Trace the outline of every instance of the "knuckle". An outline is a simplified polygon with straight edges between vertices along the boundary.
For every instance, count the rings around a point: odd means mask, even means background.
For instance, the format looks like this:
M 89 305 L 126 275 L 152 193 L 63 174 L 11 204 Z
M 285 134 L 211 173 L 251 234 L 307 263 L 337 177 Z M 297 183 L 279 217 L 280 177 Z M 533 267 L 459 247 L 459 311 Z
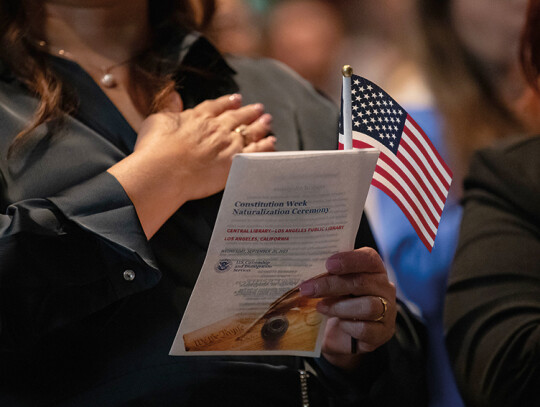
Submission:
M 204 111 L 208 110 L 213 102 L 212 100 L 204 100 L 204 101 L 200 103 L 192 109 L 196 112 L 199 113 L 205 112 Z
M 339 315 L 344 313 L 348 310 L 347 309 L 346 305 L 341 302 L 342 301 L 338 301 L 334 303 L 329 305 L 329 313 L 332 315 Z
M 231 122 L 234 120 L 235 112 L 237 112 L 232 110 L 228 110 L 222 113 L 221 112 L 220 118 L 227 122 Z
M 204 104 L 208 103 L 209 102 L 207 101 L 204 102 L 192 109 L 190 109 L 189 113 L 195 118 L 204 120 L 213 117 L 205 106 L 209 106 Z M 188 110 L 187 110 L 183 112 L 188 112 Z
M 262 152 L 263 150 L 263 148 L 257 144 L 255 143 L 251 143 L 247 148 L 249 152 Z
M 327 277 L 327 280 L 328 292 L 340 292 L 342 287 L 343 287 L 343 280 L 341 276 L 336 276 L 332 275 Z
M 217 137 L 214 144 L 216 149 L 219 151 L 225 150 L 227 148 L 232 144 L 233 140 L 231 136 L 225 136 L 221 137 Z
M 377 265 L 381 262 L 381 259 L 379 255 L 375 249 L 367 247 L 366 249 L 365 247 L 365 261 L 370 265 L 368 266 L 373 267 Z
M 213 115 L 206 111 L 201 112 L 195 113 L 196 117 L 200 120 L 205 121 L 213 121 L 214 117 Z
M 365 280 L 364 275 L 356 273 L 358 274 L 354 274 L 351 278 L 351 282 L 352 288 L 355 292 L 359 292 L 364 288 L 365 284 Z
M 314 285 L 313 286 L 315 295 L 318 296 L 323 295 L 328 292 L 330 287 L 329 283 L 326 278 L 322 278 L 314 281 Z
M 170 113 L 165 112 L 161 112 L 159 113 L 155 113 L 148 116 L 146 120 L 149 123 L 153 125 L 158 125 L 162 123 L 171 119 L 171 117 Z
M 173 132 L 177 130 L 180 126 L 181 120 L 180 115 L 167 112 L 159 112 L 161 113 L 156 113 L 149 116 L 148 117 L 145 124 L 151 128 L 158 128 L 166 132 Z
M 206 136 L 212 135 L 212 134 L 216 133 L 219 127 L 215 120 L 211 118 L 195 117 L 193 124 L 196 130 L 199 135 Z
M 365 322 L 354 322 L 351 327 L 350 329 L 351 333 L 350 331 L 351 336 L 352 336 L 360 340 L 362 340 L 366 334 L 367 327 Z
M 212 134 L 213 133 L 218 133 L 220 129 L 220 125 L 219 124 L 215 119 L 208 118 L 202 121 L 202 123 L 206 131 L 207 132 Z
M 367 311 L 370 315 L 377 316 L 377 317 L 381 314 L 382 310 L 382 307 L 381 302 L 378 297 L 372 297 L 371 300 L 367 306 L 368 310 Z

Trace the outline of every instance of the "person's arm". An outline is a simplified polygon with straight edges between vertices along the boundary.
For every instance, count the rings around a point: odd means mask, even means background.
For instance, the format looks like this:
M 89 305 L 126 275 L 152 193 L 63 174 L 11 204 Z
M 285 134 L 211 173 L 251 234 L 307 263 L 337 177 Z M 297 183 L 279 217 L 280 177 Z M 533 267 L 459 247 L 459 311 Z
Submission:
M 234 154 L 246 151 L 273 151 L 274 138 L 263 138 L 270 130 L 271 116 L 263 115 L 264 106 L 259 103 L 241 107 L 242 97 L 237 94 L 224 96 L 212 101 L 206 101 L 192 109 L 188 109 L 182 112 L 164 112 L 152 115 L 145 120 L 138 135 L 136 145 L 133 153 L 108 170 L 121 184 L 133 203 L 146 236 L 150 239 L 169 217 L 187 201 L 204 198 L 222 190 L 225 185 Z M 245 136 L 234 130 L 241 125 L 247 127 L 244 131 Z M 247 136 L 255 138 L 246 141 Z
M 44 334 L 99 310 L 120 299 L 150 287 L 158 282 L 160 275 L 131 202 L 118 182 L 109 173 L 103 173 L 47 199 L 41 198 L 29 199 L 11 204 L 0 217 L 0 349 L 5 350 L 27 346 Z
M 478 155 L 473 163 L 466 186 L 464 214 L 459 243 L 450 278 L 445 308 L 445 322 L 447 333 L 447 346 L 459 388 L 467 405 L 513 406 L 536 405 L 540 402 L 540 285 L 540 224 L 538 215 L 540 187 L 538 181 L 539 167 L 538 162 L 539 143 L 531 141 L 501 154 L 495 150 Z
M 238 96 L 226 96 L 214 101 L 208 101 L 196 108 L 180 113 L 161 113 L 148 118 L 139 135 L 136 151 L 105 171 L 47 198 L 28 199 L 7 204 L 6 212 L 0 215 L 0 348 L 7 349 L 28 345 L 44 334 L 98 311 L 120 299 L 151 287 L 159 281 L 160 275 L 146 241 L 186 200 L 201 198 L 217 192 L 224 187 L 232 156 L 239 151 L 272 150 L 274 138 L 259 139 L 269 131 L 270 117 L 262 114 L 262 106 L 239 107 L 242 99 Z M 248 124 L 249 140 L 233 130 L 239 124 Z

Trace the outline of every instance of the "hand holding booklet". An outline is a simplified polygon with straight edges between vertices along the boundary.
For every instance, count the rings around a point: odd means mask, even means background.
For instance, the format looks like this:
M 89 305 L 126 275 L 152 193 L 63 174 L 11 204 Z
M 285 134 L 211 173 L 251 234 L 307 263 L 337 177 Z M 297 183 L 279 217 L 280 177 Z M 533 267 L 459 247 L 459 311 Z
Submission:
M 379 153 L 373 149 L 364 150 L 287 152 L 239 154 L 234 158 L 206 258 L 171 349 L 170 355 L 274 354 L 312 356 L 320 355 L 326 319 L 314 308 L 319 299 L 300 296 L 298 287 L 299 283 L 325 273 L 325 260 L 334 253 L 352 250 L 366 198 Z

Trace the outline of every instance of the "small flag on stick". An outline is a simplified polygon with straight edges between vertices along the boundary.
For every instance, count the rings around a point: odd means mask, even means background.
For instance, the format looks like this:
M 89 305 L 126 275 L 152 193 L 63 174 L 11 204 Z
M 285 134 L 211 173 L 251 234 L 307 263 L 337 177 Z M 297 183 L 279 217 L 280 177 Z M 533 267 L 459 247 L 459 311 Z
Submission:
M 347 124 L 352 123 L 352 149 L 375 148 L 379 150 L 380 154 L 371 184 L 378 188 L 391 197 L 404 213 L 429 251 L 433 248 L 435 238 L 452 179 L 452 173 L 422 129 L 402 107 L 382 89 L 365 78 L 351 74 L 350 88 L 346 89 L 345 79 L 343 89 L 339 149 L 345 149 Z M 345 106 L 346 96 L 350 97 L 351 103 L 350 114 Z

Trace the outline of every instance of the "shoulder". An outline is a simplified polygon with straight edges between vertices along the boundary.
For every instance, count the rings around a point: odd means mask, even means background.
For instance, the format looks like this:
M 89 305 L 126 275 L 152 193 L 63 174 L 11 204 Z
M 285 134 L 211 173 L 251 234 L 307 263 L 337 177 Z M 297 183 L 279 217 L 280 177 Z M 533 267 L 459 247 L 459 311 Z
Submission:
M 274 131 L 276 126 L 283 125 L 283 132 L 294 132 L 301 138 L 296 147 L 306 149 L 337 149 L 338 109 L 334 103 L 320 93 L 309 83 L 283 64 L 277 61 L 265 58 L 253 59 L 243 57 L 227 56 L 227 63 L 236 71 L 235 80 L 244 98 L 245 103 L 261 102 L 274 117 Z M 278 148 L 296 149 L 293 144 L 279 146 L 279 133 L 278 135 Z M 289 127 L 293 125 L 297 126 L 294 130 Z
M 471 170 L 468 178 L 473 179 L 483 176 L 485 171 L 498 177 L 509 177 L 518 175 L 521 178 L 528 175 L 537 174 L 540 167 L 540 160 L 538 160 L 540 153 L 540 136 L 513 138 L 500 142 L 492 147 L 480 150 L 475 155 L 471 164 Z M 481 174 L 475 174 L 475 170 L 481 170 Z
M 33 118 L 39 102 L 25 89 L 21 83 L 11 77 L 7 76 L 2 77 L 0 72 L 0 151 L 5 152 L 7 147 L 11 143 L 13 139 Z
M 540 135 L 533 136 L 528 136 L 514 137 L 501 141 L 493 146 L 491 147 L 479 150 L 476 155 L 477 159 L 480 158 L 482 162 L 487 162 L 500 159 L 522 161 L 524 157 L 535 158 L 540 151 Z
M 513 206 L 534 216 L 540 206 L 540 136 L 517 138 L 503 142 L 491 148 L 480 150 L 473 158 L 468 176 L 465 181 L 465 200 L 489 196 L 504 200 Z
M 328 109 L 330 111 L 337 112 L 337 108 L 334 103 L 320 93 L 307 81 L 287 66 L 280 62 L 269 58 L 260 58 L 256 59 L 241 57 L 229 56 L 226 61 L 237 73 L 236 79 L 241 87 L 251 90 L 259 89 L 259 91 L 272 93 L 281 96 L 285 95 L 294 100 L 303 100 L 309 102 L 320 104 L 322 108 Z M 310 100 L 304 100 L 308 96 Z
M 285 85 L 289 85 L 293 86 L 295 90 L 300 90 L 307 93 L 317 93 L 313 87 L 304 79 L 294 71 L 284 64 L 276 60 L 268 58 L 250 58 L 230 55 L 226 57 L 227 63 L 235 70 L 240 78 L 244 80 L 253 80 L 260 84 L 267 85 L 273 85 L 275 89 L 277 83 L 281 88 Z

